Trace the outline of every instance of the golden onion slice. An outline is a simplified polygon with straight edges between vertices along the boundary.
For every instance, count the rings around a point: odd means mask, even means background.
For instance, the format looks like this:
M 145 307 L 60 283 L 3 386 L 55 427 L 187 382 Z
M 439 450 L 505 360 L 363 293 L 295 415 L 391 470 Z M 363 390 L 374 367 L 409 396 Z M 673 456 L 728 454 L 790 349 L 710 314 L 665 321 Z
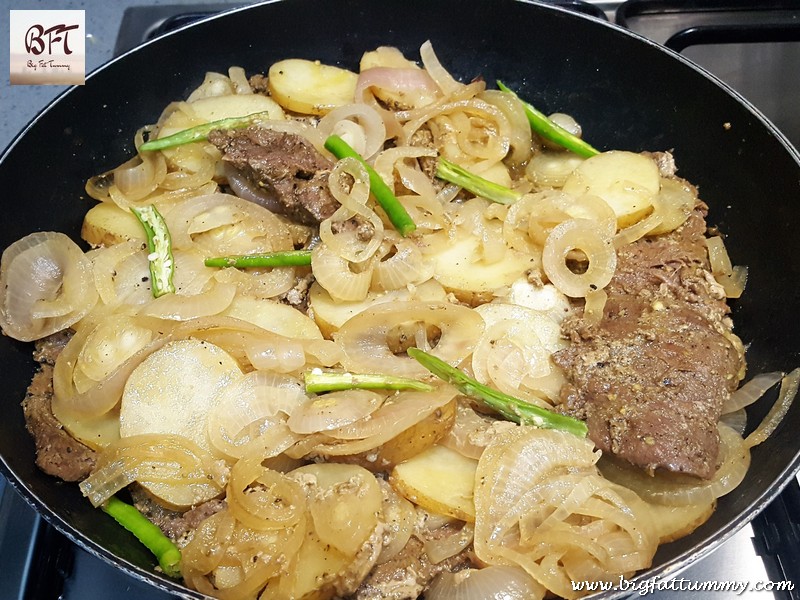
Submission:
M 649 566 L 657 547 L 658 537 L 647 521 L 647 505 L 632 492 L 601 477 L 595 466 L 598 456 L 591 441 L 562 432 L 517 426 L 495 437 L 480 457 L 476 474 L 475 500 L 476 518 L 474 548 L 479 559 L 491 565 L 518 565 L 548 590 L 563 597 L 575 598 L 571 582 L 577 580 L 617 580 Z
M 484 328 L 482 318 L 471 309 L 460 305 L 437 302 L 398 302 L 387 304 L 381 304 L 358 314 L 346 322 L 333 337 L 344 353 L 342 364 L 348 370 L 365 373 L 389 373 L 409 377 L 421 377 L 428 374 L 427 370 L 404 353 L 409 344 L 428 350 L 439 358 L 453 365 L 458 365 L 471 353 Z M 432 329 L 438 340 L 429 338 Z
M 591 291 L 602 289 L 610 282 L 616 268 L 617 258 L 612 239 L 608 236 L 592 221 L 585 219 L 570 219 L 554 227 L 547 239 L 543 250 L 542 261 L 544 271 L 549 279 L 562 293 L 573 298 L 584 297 Z M 566 262 L 576 250 L 583 254 L 588 265 L 583 272 L 574 272 Z
M 51 232 L 37 232 L 24 237 L 4 250 L 0 264 L 0 324 L 5 334 L 21 341 L 33 341 L 69 327 L 85 316 L 97 302 L 98 296 L 93 279 L 91 262 L 74 242 L 66 234 Z

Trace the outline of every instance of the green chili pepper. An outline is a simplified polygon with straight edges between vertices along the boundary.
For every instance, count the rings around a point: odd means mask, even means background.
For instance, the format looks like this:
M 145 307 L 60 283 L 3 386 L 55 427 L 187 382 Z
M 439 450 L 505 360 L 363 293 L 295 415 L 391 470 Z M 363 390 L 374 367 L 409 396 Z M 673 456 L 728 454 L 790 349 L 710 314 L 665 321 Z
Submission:
M 520 99 L 518 95 L 501 82 L 497 81 L 498 89 L 511 94 L 521 102 L 532 130 L 542 137 L 551 141 L 580 156 L 587 158 L 600 153 L 599 151 L 584 141 L 558 125 L 530 104 Z
M 407 353 L 435 375 L 454 386 L 463 394 L 480 401 L 507 419 L 525 425 L 531 425 L 541 428 L 562 430 L 584 438 L 589 430 L 585 423 L 577 419 L 550 411 L 528 403 L 482 384 L 440 359 L 416 348 L 409 348 Z
M 332 135 L 325 140 L 325 148 L 339 159 L 347 157 L 355 158 L 366 168 L 370 182 L 370 191 L 386 213 L 389 219 L 399 233 L 405 237 L 412 233 L 417 227 L 404 207 L 374 169 L 366 163 L 362 157 L 346 143 L 343 139 L 336 135 Z
M 205 140 L 210 132 L 214 130 L 225 130 L 243 128 L 261 120 L 269 120 L 269 113 L 265 111 L 244 116 L 227 118 L 205 123 L 176 133 L 166 137 L 147 141 L 139 147 L 139 151 L 152 151 L 179 146 L 198 141 Z
M 181 553 L 177 546 L 154 524 L 143 515 L 134 507 L 112 496 L 101 506 L 102 510 L 111 516 L 123 527 L 130 532 L 146 547 L 155 555 L 163 572 L 170 577 L 181 578 L 180 564 L 181 560 Z
M 382 389 L 397 390 L 408 389 L 420 391 L 433 391 L 433 386 L 417 380 L 403 377 L 380 374 L 363 374 L 328 372 L 320 370 L 311 370 L 304 374 L 305 389 L 309 393 L 318 393 L 332 391 L 354 389 Z
M 441 157 L 438 162 L 436 177 L 457 185 L 476 195 L 494 202 L 505 205 L 512 204 L 522 197 L 521 193 L 488 180 L 470 172 L 462 167 Z
M 296 266 L 307 266 L 311 264 L 312 250 L 295 250 L 249 255 L 238 255 L 206 258 L 204 262 L 205 266 L 212 267 L 258 268 Z
M 164 220 L 154 205 L 148 205 L 140 208 L 130 207 L 133 213 L 141 223 L 146 233 L 149 265 L 151 277 L 151 288 L 153 296 L 157 298 L 165 294 L 175 292 L 173 280 L 175 266 L 172 251 L 170 233 Z

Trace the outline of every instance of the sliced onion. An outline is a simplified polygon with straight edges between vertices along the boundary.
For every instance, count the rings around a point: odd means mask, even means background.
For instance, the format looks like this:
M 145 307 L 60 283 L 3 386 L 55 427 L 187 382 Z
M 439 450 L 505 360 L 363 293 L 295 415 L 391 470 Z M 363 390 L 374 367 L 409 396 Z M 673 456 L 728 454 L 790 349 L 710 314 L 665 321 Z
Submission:
M 662 215 L 662 222 L 658 225 L 649 232 L 654 235 L 666 233 L 675 229 L 686 221 L 697 203 L 697 190 L 690 184 L 682 179 L 662 177 L 659 194 L 656 196 L 655 211 Z
M 375 264 L 372 280 L 372 287 L 374 291 L 386 291 L 404 288 L 410 284 L 417 285 L 429 280 L 434 274 L 433 266 L 429 261 L 425 261 L 421 251 L 414 241 L 407 239 L 395 239 L 388 243 L 384 243 L 382 247 L 386 252 L 379 251 L 380 259 Z
M 145 252 L 140 242 L 134 241 L 128 241 L 103 248 L 99 248 L 92 252 L 93 276 L 96 288 L 103 303 L 112 305 L 119 300 L 115 283 L 117 272 L 117 265 L 138 252 Z
M 613 242 L 615 247 L 618 248 L 631 243 L 647 235 L 662 223 L 664 217 L 657 207 L 658 198 L 653 198 L 652 203 L 654 207 L 650 214 L 628 227 L 619 231 L 614 237 Z
M 371 261 L 367 263 L 367 267 L 355 272 L 350 262 L 333 252 L 324 244 L 319 244 L 312 252 L 312 270 L 317 281 L 334 299 L 341 301 L 358 301 L 366 298 L 370 285 L 374 266 Z
M 377 410 L 383 403 L 385 399 L 383 395 L 367 390 L 353 389 L 333 392 L 310 398 L 293 409 L 287 423 L 291 430 L 299 434 L 309 434 L 337 429 L 366 418 Z
M 305 499 L 302 487 L 297 482 L 283 474 L 261 466 L 261 456 L 242 458 L 232 468 L 226 491 L 226 501 L 229 509 L 236 519 L 248 527 L 257 531 L 283 529 L 295 525 L 304 517 L 305 507 Z
M 207 255 L 224 255 L 269 252 L 293 249 L 291 235 L 282 220 L 268 210 L 251 202 L 226 194 L 215 193 L 191 198 L 179 204 L 164 216 L 172 237 L 173 248 L 178 249 L 190 248 L 195 244 L 199 245 Z
M 456 393 L 453 388 L 443 387 L 435 392 L 416 392 L 406 391 L 390 398 L 376 411 L 366 418 L 340 428 L 326 432 L 331 441 L 322 443 L 315 448 L 314 453 L 326 456 L 344 456 L 362 453 L 375 449 L 426 418 L 452 401 Z
M 141 200 L 151 193 L 163 182 L 167 172 L 164 156 L 160 153 L 144 153 L 137 156 L 116 168 L 113 172 L 114 189 L 119 191 L 117 198 L 124 198 L 124 202 L 114 201 L 123 208 L 128 208 L 131 203 Z M 137 132 L 137 148 L 141 143 L 141 132 Z M 109 189 L 110 194 L 115 190 Z
M 96 507 L 101 505 L 114 494 L 134 481 L 142 483 L 157 483 L 172 487 L 178 493 L 185 490 L 182 494 L 188 501 L 187 506 L 195 505 L 211 499 L 222 491 L 227 474 L 224 468 L 214 461 L 212 456 L 189 439 L 181 436 L 160 434 L 145 434 L 123 438 L 110 446 L 99 456 L 97 464 L 91 475 L 80 484 L 81 491 Z
M 559 325 L 548 316 L 532 309 L 510 304 L 490 303 L 475 308 L 486 324 L 486 330 L 474 350 L 471 363 L 475 378 L 482 383 L 488 384 L 506 393 L 545 407 L 550 406 L 540 398 L 545 394 L 535 384 L 555 370 L 550 363 L 550 355 L 566 345 L 561 337 Z
M 383 497 L 380 487 L 374 475 L 362 467 L 348 464 L 320 463 L 301 467 L 289 475 L 303 482 L 309 503 L 309 512 L 313 520 L 315 531 L 323 544 L 331 546 L 349 558 L 355 557 L 376 530 Z M 367 557 L 361 557 L 369 563 L 377 558 L 377 552 L 370 548 Z
M 372 67 L 359 72 L 355 93 L 355 99 L 363 98 L 365 90 L 372 88 L 393 93 L 401 96 L 405 104 L 415 108 L 429 104 L 434 101 L 438 93 L 438 87 L 427 71 L 417 68 Z
M 650 564 L 658 542 L 657 532 L 648 521 L 649 511 L 646 504 L 633 493 L 602 478 L 594 465 L 598 455 L 590 441 L 557 431 L 518 427 L 494 438 L 479 459 L 475 495 L 476 518 L 474 547 L 479 560 L 492 565 L 518 565 L 550 592 L 565 597 L 573 597 L 572 580 L 607 580 L 629 575 Z
M 712 273 L 722 275 L 730 275 L 733 271 L 733 267 L 721 236 L 712 236 L 704 239 L 708 250 L 709 259 Z
M 378 249 L 384 237 L 384 228 L 382 220 L 367 203 L 369 198 L 369 178 L 365 167 L 353 158 L 348 157 L 339 161 L 331 172 L 329 179 L 329 187 L 333 196 L 341 205 L 332 216 L 320 223 L 319 235 L 322 242 L 336 255 L 351 262 L 360 263 L 369 260 Z M 347 226 L 346 222 L 357 216 L 372 227 L 367 237 L 358 230 Z M 341 231 L 334 233 L 334 225 L 340 226 Z M 352 186 L 348 181 L 353 181 Z
M 769 412 L 762 422 L 744 441 L 745 446 L 749 449 L 763 442 L 772 434 L 782 421 L 795 399 L 800 385 L 800 368 L 797 368 L 783 378 L 778 398 Z
M 542 261 L 545 273 L 551 282 L 563 293 L 571 297 L 585 297 L 590 291 L 604 288 L 610 281 L 616 268 L 616 253 L 612 242 L 595 223 L 586 219 L 571 219 L 556 226 L 548 237 L 543 250 Z M 566 263 L 568 257 L 573 250 L 581 250 L 588 260 L 588 268 L 584 273 L 578 274 L 571 271 Z
M 299 436 L 293 434 L 286 424 L 286 416 L 296 409 L 306 398 L 301 383 L 293 377 L 268 371 L 260 370 L 249 373 L 224 389 L 221 393 L 216 404 L 208 416 L 209 439 L 215 448 L 230 458 L 241 458 L 257 450 L 264 459 L 276 456 L 290 447 L 299 440 Z
M 758 374 L 730 395 L 724 404 L 722 410 L 722 415 L 734 412 L 742 408 L 749 406 L 758 400 L 771 388 L 783 379 L 783 373 L 779 372 L 770 372 Z
M 424 544 L 425 553 L 433 564 L 437 564 L 460 553 L 472 544 L 474 536 L 474 525 L 471 523 L 465 523 L 461 529 L 447 536 L 441 538 L 426 540 Z
M 381 564 L 390 560 L 399 554 L 405 547 L 415 529 L 417 518 L 417 513 L 413 504 L 400 495 L 383 479 L 377 479 L 383 494 L 383 502 L 382 509 L 384 525 L 384 543 L 376 564 Z
M 425 593 L 426 600 L 540 600 L 544 597 L 546 590 L 519 567 L 505 566 L 491 566 L 480 569 L 468 569 L 453 573 L 445 571 L 435 578 Z
M 493 427 L 495 424 L 502 423 L 478 413 L 469 406 L 459 402 L 457 409 L 455 422 L 448 435 L 439 443 L 452 449 L 469 458 L 478 459 L 496 432 Z
M 252 94 L 253 91 L 247 79 L 245 70 L 241 67 L 233 66 L 228 69 L 228 76 L 236 94 Z
M 206 291 L 191 295 L 181 294 L 167 294 L 155 299 L 144 307 L 141 314 L 167 320 L 185 321 L 194 318 L 215 315 L 224 311 L 232 302 L 237 290 L 236 285 L 219 283 L 213 285 Z
M 533 151 L 532 142 L 532 133 L 522 103 L 515 95 L 496 90 L 486 90 L 481 94 L 481 98 L 497 106 L 504 114 L 509 121 L 511 134 L 510 141 L 512 150 L 508 157 L 511 162 L 520 165 L 528 161 L 531 157 Z
M 346 369 L 358 372 L 382 372 L 411 377 L 427 376 L 427 370 L 405 354 L 395 355 L 389 345 L 389 335 L 396 328 L 413 322 L 424 328 L 430 326 L 438 328 L 441 333 L 438 343 L 429 351 L 454 366 L 460 364 L 472 351 L 483 330 L 483 320 L 477 313 L 466 307 L 449 303 L 398 302 L 381 304 L 360 313 L 348 320 L 334 337 L 344 352 L 342 364 Z
M 431 42 L 427 40 L 422 45 L 420 49 L 420 57 L 424 66 L 426 71 L 439 88 L 443 91 L 446 96 L 457 92 L 463 85 L 455 80 L 445 68 L 441 64 L 433 49 Z
M 546 151 L 536 153 L 526 167 L 526 175 L 540 188 L 561 188 L 571 174 L 585 159 L 571 152 L 565 151 Z
M 0 323 L 5 334 L 22 341 L 33 341 L 69 327 L 85 316 L 97 302 L 98 294 L 94 284 L 91 262 L 67 235 L 51 232 L 38 232 L 24 237 L 4 250 L 0 264 Z
M 369 159 L 381 149 L 386 139 L 386 128 L 380 115 L 371 107 L 365 104 L 351 104 L 335 108 L 321 119 L 318 125 L 319 132 L 325 137 L 335 133 L 347 141 L 365 160 Z M 359 85 L 366 76 L 363 71 L 359 76 Z M 356 98 L 360 97 L 358 87 L 356 91 Z
M 156 335 L 150 328 L 140 325 L 133 317 L 116 313 L 109 318 L 104 319 L 94 328 L 88 327 L 90 333 L 82 345 L 75 364 L 76 373 L 81 372 L 95 384 L 104 379 L 124 362 L 150 343 Z
M 732 267 L 732 273 L 729 275 L 716 275 L 715 278 L 723 288 L 727 298 L 740 298 L 745 289 L 748 276 L 748 266 L 737 265 Z
M 405 165 L 405 160 L 426 157 L 434 158 L 437 154 L 435 149 L 421 146 L 401 146 L 384 150 L 377 155 L 373 167 L 385 182 L 394 182 L 394 171 L 397 170 L 403 184 L 408 189 L 420 195 L 435 196 L 436 192 L 430 179 L 421 171 L 413 170 Z M 407 168 L 402 169 L 403 165 Z
M 726 413 L 721 416 L 720 421 L 738 433 L 743 436 L 747 426 L 747 414 L 745 409 L 742 408 L 735 411 Z

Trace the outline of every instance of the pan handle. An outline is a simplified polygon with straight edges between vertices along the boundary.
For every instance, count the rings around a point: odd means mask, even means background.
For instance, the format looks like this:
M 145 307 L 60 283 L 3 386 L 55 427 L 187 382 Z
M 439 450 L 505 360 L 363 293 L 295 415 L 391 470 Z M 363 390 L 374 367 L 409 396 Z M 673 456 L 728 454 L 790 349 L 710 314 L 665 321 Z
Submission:
M 679 53 L 689 46 L 719 44 L 752 43 L 800 42 L 800 23 L 794 22 L 790 23 L 764 23 L 752 24 L 710 25 L 690 27 L 673 34 L 663 45 Z

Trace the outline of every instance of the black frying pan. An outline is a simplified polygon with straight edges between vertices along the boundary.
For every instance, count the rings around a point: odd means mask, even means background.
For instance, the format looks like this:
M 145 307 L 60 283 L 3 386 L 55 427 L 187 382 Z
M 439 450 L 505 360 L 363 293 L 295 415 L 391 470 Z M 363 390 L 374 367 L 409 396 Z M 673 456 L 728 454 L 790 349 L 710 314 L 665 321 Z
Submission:
M 78 237 L 82 216 L 90 205 L 82 189 L 87 178 L 124 162 L 133 152 L 132 135 L 139 126 L 154 121 L 169 101 L 182 98 L 201 81 L 206 70 L 224 71 L 231 65 L 242 65 L 249 73 L 263 71 L 278 58 L 303 57 L 355 67 L 362 52 L 380 45 L 396 45 L 413 57 L 424 40 L 431 39 L 443 64 L 464 81 L 481 74 L 489 83 L 499 78 L 544 110 L 570 112 L 582 124 L 588 140 L 601 149 L 674 150 L 681 175 L 696 184 L 711 209 L 708 221 L 726 233 L 733 262 L 751 267 L 746 295 L 734 305 L 736 331 L 748 345 L 750 374 L 800 366 L 800 234 L 800 156 L 764 118 L 722 84 L 679 57 L 633 35 L 594 20 L 538 4 L 509 0 L 282 0 L 238 11 L 184 29 L 136 50 L 102 68 L 47 109 L 15 141 L 0 159 L 0 182 L 6 215 L 0 223 L 0 248 L 35 230 L 61 230 Z M 30 345 L 1 339 L 0 354 L 3 419 L 0 423 L 0 466 L 12 485 L 52 523 L 78 544 L 141 579 L 191 598 L 201 597 L 152 572 L 153 560 L 133 539 L 80 496 L 77 486 L 59 483 L 34 467 L 34 446 L 25 430 L 20 403 L 33 371 Z M 640 576 L 668 577 L 720 545 L 774 498 L 800 465 L 800 405 L 795 405 L 778 431 L 753 453 L 753 465 L 741 487 L 723 499 L 711 519 L 691 536 L 660 548 L 652 570 Z M 769 399 L 750 411 L 751 429 L 769 409 Z

